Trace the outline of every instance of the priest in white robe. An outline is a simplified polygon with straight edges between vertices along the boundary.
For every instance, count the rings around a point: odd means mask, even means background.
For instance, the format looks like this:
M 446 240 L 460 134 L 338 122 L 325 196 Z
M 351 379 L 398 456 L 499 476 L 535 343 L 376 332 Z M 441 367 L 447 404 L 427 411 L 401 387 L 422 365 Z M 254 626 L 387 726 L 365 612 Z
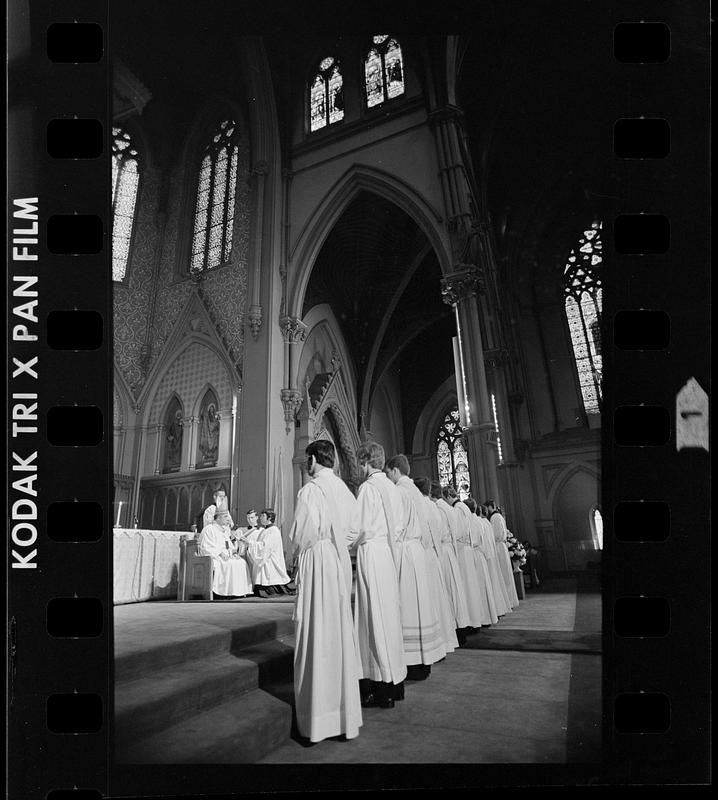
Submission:
M 457 556 L 464 580 L 468 607 L 472 627 L 479 628 L 483 625 L 491 624 L 491 617 L 479 583 L 479 576 L 476 566 L 471 542 L 470 521 L 471 513 L 466 505 L 460 501 L 455 490 L 450 486 L 444 488 L 444 496 L 456 515 L 457 525 Z
M 402 628 L 398 574 L 394 554 L 397 526 L 401 519 L 401 501 L 394 487 L 384 473 L 385 455 L 383 447 L 375 442 L 366 442 L 357 450 L 357 459 L 363 483 L 359 487 L 356 512 L 347 541 L 352 552 L 356 553 L 356 586 L 354 616 L 362 675 L 360 686 L 363 707 L 393 708 L 396 700 L 404 699 L 404 681 L 407 675 Z
M 347 739 L 356 737 L 362 724 L 359 684 L 361 672 L 351 607 L 351 565 L 346 540 L 357 501 L 342 480 L 333 473 L 335 449 L 329 440 L 315 440 L 306 448 L 307 470 L 312 479 L 298 492 L 294 521 L 289 536 L 292 556 L 297 555 L 297 592 L 294 615 L 295 627 L 294 678 L 296 716 L 299 733 L 314 743 L 343 733 Z
M 276 517 L 275 512 L 271 509 L 264 509 L 259 516 L 260 531 L 257 537 L 247 544 L 247 553 L 252 566 L 252 577 L 256 596 L 265 597 L 282 594 L 294 593 L 286 588 L 290 581 L 286 568 L 281 530 L 274 524 Z
M 440 560 L 447 590 L 454 613 L 457 637 L 460 647 L 466 643 L 466 632 L 471 626 L 464 582 L 457 555 L 456 526 L 455 511 L 443 498 L 442 488 L 438 482 L 434 481 L 431 486 L 431 498 L 439 512 L 442 525 L 441 532 L 442 548 Z
M 424 545 L 430 584 L 435 594 L 435 603 L 438 610 L 445 650 L 448 654 L 459 647 L 453 611 L 446 588 L 440 558 L 442 547 L 441 532 L 442 524 L 441 515 L 430 497 L 431 481 L 426 476 L 413 479 L 415 484 L 421 493 L 423 501 L 422 510 L 422 517 L 423 525 L 426 535 L 422 540 Z
M 481 525 L 481 531 L 480 546 L 486 558 L 492 582 L 497 610 L 499 617 L 512 612 L 508 591 L 500 570 L 498 561 L 497 548 L 494 538 L 493 529 L 487 517 L 487 513 L 485 505 L 479 505 L 478 510 L 478 519 Z
M 494 500 L 487 500 L 485 504 L 489 515 L 489 520 L 493 530 L 499 565 L 506 588 L 511 608 L 519 606 L 519 600 L 515 584 L 510 556 L 506 542 L 507 538 L 507 527 L 503 516 L 498 512 Z
M 215 518 L 212 523 L 204 527 L 199 537 L 198 548 L 198 554 L 204 556 L 210 556 L 212 560 L 212 590 L 215 595 L 222 597 L 240 597 L 252 594 L 252 586 L 251 573 L 247 561 L 240 555 L 236 553 L 230 537 L 230 520 L 229 513 L 225 511 L 215 512 Z
M 482 526 L 476 512 L 477 504 L 474 498 L 468 496 L 462 503 L 470 510 L 470 534 L 472 550 L 478 575 L 478 581 L 483 599 L 488 608 L 491 619 L 491 624 L 498 622 L 498 612 L 487 561 L 482 549 L 481 541 L 482 531 Z
M 411 680 L 425 680 L 430 674 L 432 665 L 446 656 L 439 619 L 439 612 L 435 606 L 428 579 L 425 554 L 422 542 L 422 530 L 419 504 L 422 500 L 420 492 L 409 477 L 409 464 L 405 455 L 397 454 L 390 459 L 386 466 L 387 475 L 400 492 L 402 513 L 399 537 L 396 544 L 405 657 L 408 671 L 407 678 Z

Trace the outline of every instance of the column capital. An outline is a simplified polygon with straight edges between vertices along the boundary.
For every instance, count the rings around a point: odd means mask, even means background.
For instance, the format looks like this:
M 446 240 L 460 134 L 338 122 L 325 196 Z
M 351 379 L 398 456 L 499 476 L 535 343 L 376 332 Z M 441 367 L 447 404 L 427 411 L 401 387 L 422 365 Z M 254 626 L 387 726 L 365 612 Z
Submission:
M 308 327 L 297 317 L 283 316 L 280 320 L 280 326 L 282 333 L 283 339 L 285 343 L 294 344 L 304 341 Z
M 251 172 L 252 175 L 259 175 L 264 176 L 269 173 L 269 166 L 267 162 L 263 160 L 260 160 L 252 167 Z
M 483 292 L 485 288 L 485 282 L 483 272 L 477 265 L 459 264 L 454 271 L 441 279 L 441 292 L 443 301 L 447 304 L 453 306 L 464 300 Z
M 485 366 L 488 371 L 494 371 L 498 369 L 509 361 L 509 354 L 506 348 L 501 347 L 484 351 L 484 360 Z

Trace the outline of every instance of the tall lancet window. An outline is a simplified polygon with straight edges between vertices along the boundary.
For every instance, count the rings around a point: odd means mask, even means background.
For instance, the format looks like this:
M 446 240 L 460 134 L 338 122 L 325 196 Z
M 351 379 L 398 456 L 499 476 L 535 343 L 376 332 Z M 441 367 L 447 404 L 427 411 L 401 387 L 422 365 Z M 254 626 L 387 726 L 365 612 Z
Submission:
M 459 422 L 459 412 L 457 407 L 448 413 L 441 424 L 437 437 L 437 458 L 439 481 L 442 486 L 450 485 L 454 487 L 462 500 L 470 495 L 470 478 L 468 464 L 468 456 L 466 451 L 462 432 Z
M 386 35 L 375 35 L 372 40 L 372 45 L 365 58 L 365 85 L 367 101 L 367 106 L 371 108 L 403 94 L 405 90 L 404 81 L 404 69 L 402 51 L 397 40 Z
M 492 409 L 497 446 L 498 458 L 499 464 L 503 463 L 503 455 L 500 434 L 497 410 L 496 397 L 492 392 L 491 399 Z
M 310 128 L 312 132 L 318 130 L 341 120 L 344 116 L 343 80 L 341 71 L 339 66 L 333 57 L 327 57 L 320 62 L 318 71 L 311 82 L 309 103 L 310 107 Z
M 577 247 L 571 252 L 564 270 L 564 285 L 565 307 L 584 406 L 587 415 L 600 413 L 602 369 L 600 324 L 602 305 L 602 295 L 600 266 L 602 262 L 602 243 L 601 239 L 602 223 L 597 221 L 581 237 Z
M 122 281 L 126 278 L 135 214 L 139 182 L 139 164 L 138 153 L 128 132 L 118 127 L 113 127 L 112 162 L 112 222 L 113 226 L 112 243 L 112 273 L 113 281 Z
M 195 212 L 190 271 L 195 273 L 216 267 L 229 261 L 232 244 L 238 161 L 238 126 L 234 121 L 226 120 L 218 126 L 203 153 L 200 167 Z

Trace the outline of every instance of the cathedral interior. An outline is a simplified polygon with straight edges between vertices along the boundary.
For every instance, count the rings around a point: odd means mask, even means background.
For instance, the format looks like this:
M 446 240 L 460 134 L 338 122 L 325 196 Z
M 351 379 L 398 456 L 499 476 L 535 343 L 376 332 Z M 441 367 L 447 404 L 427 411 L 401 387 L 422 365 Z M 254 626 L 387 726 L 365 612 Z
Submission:
M 567 4 L 526 3 L 516 15 L 512 5 L 490 0 L 476 4 L 472 27 L 453 33 L 386 30 L 327 35 L 303 19 L 262 36 L 245 27 L 236 4 L 175 4 L 170 15 L 157 4 L 112 4 L 110 18 L 113 88 L 114 497 L 119 526 L 188 531 L 220 485 L 226 488 L 234 520 L 243 521 L 246 508 L 273 506 L 283 530 L 290 526 L 295 495 L 302 484 L 305 446 L 318 437 L 334 441 L 343 480 L 356 488 L 356 449 L 367 438 L 409 456 L 412 476 L 426 475 L 480 500 L 496 498 L 516 536 L 539 546 L 551 571 L 571 571 L 600 560 L 601 299 L 602 223 L 615 176 L 604 106 L 611 87 L 599 43 L 606 21 L 591 3 L 564 15 Z M 560 25 L 551 36 L 536 36 L 542 25 Z

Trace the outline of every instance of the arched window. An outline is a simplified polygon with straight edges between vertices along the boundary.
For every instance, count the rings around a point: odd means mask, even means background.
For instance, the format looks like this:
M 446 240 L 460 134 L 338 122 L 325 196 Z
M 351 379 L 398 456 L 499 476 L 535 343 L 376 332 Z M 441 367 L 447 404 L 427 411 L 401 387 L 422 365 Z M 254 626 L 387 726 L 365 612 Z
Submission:
M 470 478 L 468 464 L 468 456 L 465 448 L 462 431 L 459 422 L 459 411 L 457 407 L 446 415 L 439 429 L 437 437 L 437 458 L 439 477 L 439 481 L 442 486 L 453 485 L 462 500 L 470 495 Z
M 368 108 L 373 107 L 403 94 L 405 89 L 402 51 L 398 42 L 387 35 L 377 35 L 373 37 L 373 44 L 365 58 L 365 85 Z
M 216 267 L 227 262 L 231 254 L 238 161 L 238 126 L 234 121 L 226 120 L 219 125 L 203 153 L 200 167 L 195 211 L 190 270 L 195 273 Z
M 603 524 L 601 512 L 596 506 L 591 513 L 591 528 L 593 541 L 596 549 L 601 551 L 603 548 Z
M 216 395 L 212 389 L 208 389 L 205 394 L 200 407 L 196 465 L 198 469 L 216 466 L 218 458 L 220 420 L 219 405 Z
M 164 420 L 164 448 L 162 473 L 176 472 L 180 470 L 182 449 L 183 431 L 183 412 L 179 400 L 174 396 L 167 409 Z
M 318 71 L 311 82 L 309 103 L 310 111 L 310 131 L 315 131 L 339 121 L 344 118 L 343 80 L 340 68 L 333 57 L 327 57 L 320 62 Z
M 139 182 L 139 168 L 138 153 L 128 132 L 118 127 L 113 127 L 112 162 L 112 221 L 113 225 L 112 246 L 112 273 L 113 281 L 123 281 L 126 275 L 135 214 Z
M 602 368 L 600 326 L 602 302 L 600 267 L 602 260 L 601 222 L 596 221 L 581 237 L 577 247 L 571 252 L 564 270 L 564 284 L 565 306 L 584 407 L 587 414 L 600 413 Z
M 498 459 L 499 463 L 503 463 L 503 457 L 500 434 L 495 393 L 494 395 L 492 392 L 491 397 L 492 410 L 497 443 Z

